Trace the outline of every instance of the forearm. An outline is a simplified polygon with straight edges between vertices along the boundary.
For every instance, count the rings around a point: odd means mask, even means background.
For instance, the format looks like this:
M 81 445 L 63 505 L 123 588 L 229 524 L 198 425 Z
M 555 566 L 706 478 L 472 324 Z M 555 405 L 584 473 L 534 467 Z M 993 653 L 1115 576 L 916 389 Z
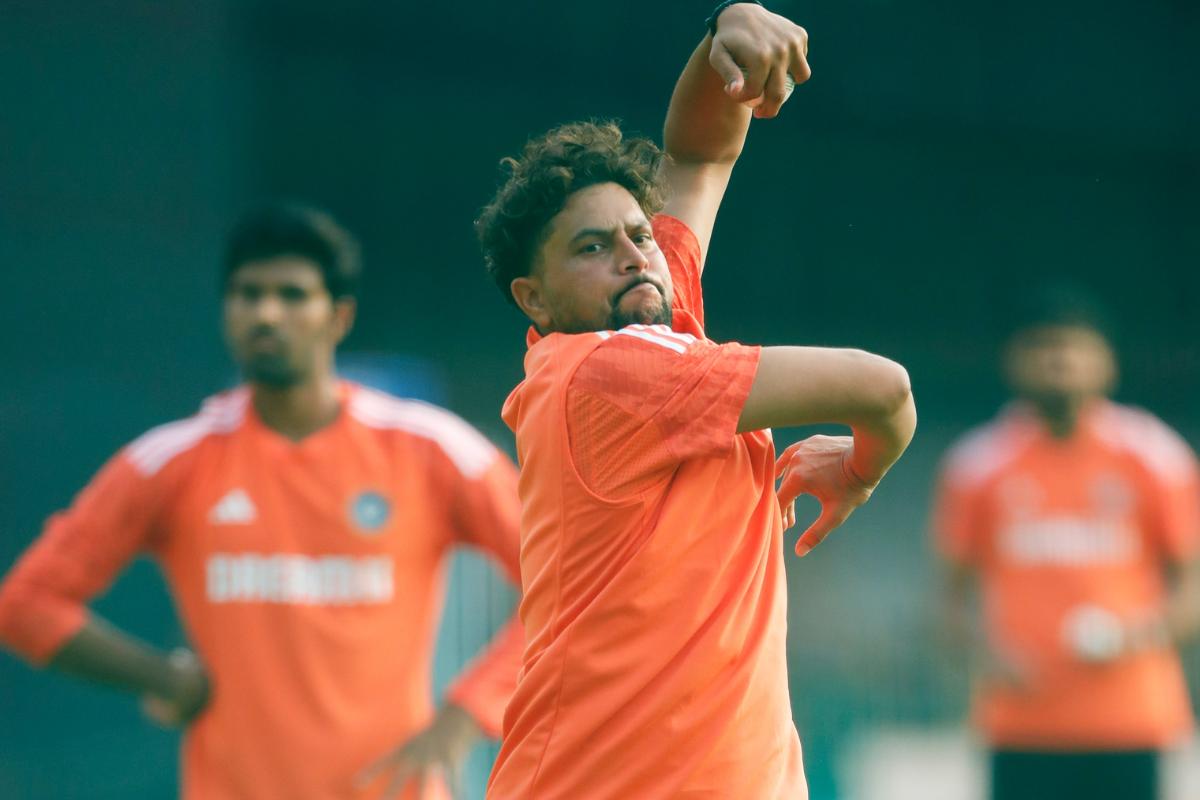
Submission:
M 664 131 L 664 148 L 675 164 L 733 164 L 742 151 L 752 115 L 749 109 L 733 101 L 726 93 L 723 79 L 708 62 L 713 39 L 707 35 L 694 51 L 678 80 L 670 101 Z
M 980 648 L 984 641 L 973 600 L 974 592 L 974 579 L 972 573 L 960 565 L 953 564 L 942 567 L 940 594 L 940 640 L 952 658 L 970 659 Z
M 51 660 L 49 666 L 71 675 L 136 693 L 147 693 L 163 697 L 174 697 L 179 691 L 179 677 L 166 654 L 115 628 L 98 617 L 92 616 L 80 631 L 63 645 Z
M 1125 625 L 1125 649 L 1133 653 L 1164 647 L 1184 646 L 1194 641 L 1200 633 L 1200 566 L 1192 564 L 1179 569 L 1179 574 L 1173 576 L 1172 585 L 1163 613 L 1132 620 Z

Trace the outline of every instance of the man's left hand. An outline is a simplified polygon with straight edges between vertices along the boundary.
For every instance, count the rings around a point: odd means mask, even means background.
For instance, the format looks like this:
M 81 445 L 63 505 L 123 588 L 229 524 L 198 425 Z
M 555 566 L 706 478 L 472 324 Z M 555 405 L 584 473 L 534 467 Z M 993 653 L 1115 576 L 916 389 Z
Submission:
M 388 774 L 387 789 L 381 797 L 385 800 L 394 800 L 409 786 L 415 784 L 417 788 L 416 800 L 427 797 L 428 782 L 438 773 L 444 776 L 453 798 L 458 795 L 457 786 L 462 766 L 472 747 L 482 735 L 478 726 L 468 713 L 456 705 L 446 704 L 438 712 L 431 724 L 390 753 L 365 768 L 355 779 L 360 787 L 368 785 Z

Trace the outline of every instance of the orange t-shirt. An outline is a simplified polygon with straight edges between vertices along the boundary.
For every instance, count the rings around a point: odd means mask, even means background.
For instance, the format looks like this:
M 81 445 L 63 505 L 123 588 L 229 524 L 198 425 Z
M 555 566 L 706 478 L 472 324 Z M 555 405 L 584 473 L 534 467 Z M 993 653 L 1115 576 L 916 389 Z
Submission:
M 1162 612 L 1166 596 L 1165 566 L 1194 558 L 1200 548 L 1200 488 L 1194 456 L 1180 437 L 1147 412 L 1101 401 L 1086 410 L 1074 435 L 1056 441 L 1029 409 L 1017 405 L 988 425 L 966 436 L 947 456 L 934 516 L 938 547 L 949 560 L 977 569 L 981 582 L 985 628 L 994 645 L 1029 667 L 1034 684 L 1023 690 L 987 685 L 977 693 L 975 715 L 985 737 L 995 746 L 1037 749 L 1139 749 L 1165 746 L 1190 732 L 1191 708 L 1178 656 L 1169 650 L 1150 651 L 1103 665 L 1084 664 L 1071 655 L 1066 634 L 1074 613 L 1095 606 L 1127 621 Z
M 671 267 L 676 299 L 673 327 L 643 326 L 575 335 L 531 336 L 525 379 L 512 393 L 502 415 L 516 434 L 521 473 L 523 599 L 520 610 L 528 640 L 521 680 L 505 715 L 503 743 L 487 791 L 491 800 L 653 800 L 657 798 L 792 800 L 807 797 L 799 740 L 792 721 L 785 660 L 786 608 L 781 516 L 775 494 L 773 445 L 768 430 L 737 435 L 737 422 L 757 369 L 760 349 L 708 341 L 701 328 L 699 247 L 692 232 L 679 220 L 661 216 L 654 221 L 656 238 Z
M 0 641 L 37 664 L 45 662 L 86 622 L 86 601 L 104 589 L 138 552 L 149 552 L 160 562 L 192 644 L 209 670 L 215 687 L 211 704 L 187 731 L 183 751 L 183 797 L 204 800 L 375 798 L 383 792 L 383 781 L 361 792 L 352 785 L 355 774 L 427 724 L 432 717 L 431 658 L 441 606 L 447 551 L 457 543 L 478 547 L 492 554 L 512 579 L 518 580 L 519 514 L 515 470 L 509 460 L 465 422 L 438 408 L 342 383 L 342 412 L 333 424 L 295 443 L 267 428 L 255 415 L 247 388 L 211 398 L 196 416 L 151 430 L 112 459 L 65 513 L 58 514 L 0 587 Z M 504 706 L 515 685 L 524 641 L 515 619 L 452 687 L 448 696 L 470 712 L 485 730 L 497 735 Z

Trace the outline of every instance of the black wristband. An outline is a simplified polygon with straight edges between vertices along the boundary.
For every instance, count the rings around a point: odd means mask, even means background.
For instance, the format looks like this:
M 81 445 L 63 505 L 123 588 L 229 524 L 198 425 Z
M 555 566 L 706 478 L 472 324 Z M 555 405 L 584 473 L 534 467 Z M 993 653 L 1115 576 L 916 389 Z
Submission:
M 728 8 L 733 5 L 741 3 L 753 3 L 763 7 L 763 3 L 758 0 L 722 0 L 715 8 L 711 14 L 704 22 L 709 30 L 710 34 L 715 36 L 717 32 L 717 21 L 720 14 Z

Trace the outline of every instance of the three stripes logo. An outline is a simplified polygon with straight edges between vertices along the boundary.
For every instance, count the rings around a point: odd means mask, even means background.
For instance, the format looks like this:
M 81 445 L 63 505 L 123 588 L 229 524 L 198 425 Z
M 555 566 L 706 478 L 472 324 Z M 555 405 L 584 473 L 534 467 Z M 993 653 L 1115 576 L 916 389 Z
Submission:
M 623 328 L 615 332 L 609 331 L 598 332 L 602 339 L 607 339 L 614 335 L 632 337 L 661 346 L 680 354 L 685 353 L 688 347 L 697 341 L 696 337 L 690 334 L 676 332 L 664 325 L 645 325 L 635 324 Z
M 209 521 L 215 524 L 235 525 L 242 524 L 248 524 L 257 520 L 257 510 L 249 496 L 242 488 L 235 488 L 227 493 L 213 506 L 208 515 Z

